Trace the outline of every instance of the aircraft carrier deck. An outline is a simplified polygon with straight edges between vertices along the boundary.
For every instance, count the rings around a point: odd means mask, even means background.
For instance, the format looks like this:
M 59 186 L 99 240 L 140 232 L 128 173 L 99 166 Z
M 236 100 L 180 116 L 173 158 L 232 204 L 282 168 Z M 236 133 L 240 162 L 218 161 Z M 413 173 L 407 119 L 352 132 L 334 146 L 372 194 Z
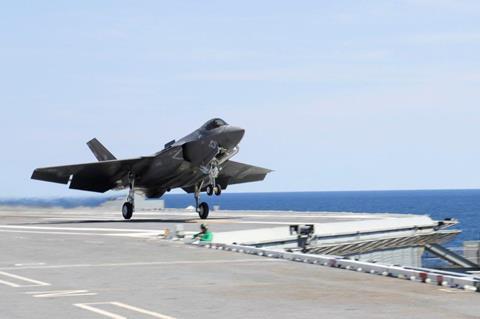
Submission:
M 161 212 L 136 212 L 132 220 L 124 221 L 117 209 L 40 209 L 2 208 L 0 212 L 0 318 L 193 318 L 319 318 L 480 318 L 480 294 L 462 289 L 456 289 L 312 264 L 295 262 L 279 258 L 270 258 L 215 249 L 207 249 L 163 238 L 165 228 L 174 231 L 178 224 L 187 232 L 197 231 L 201 222 L 193 211 L 169 210 Z M 403 218 L 416 217 L 407 215 L 327 213 L 259 212 L 220 212 L 211 212 L 208 223 L 214 234 L 260 229 L 286 227 L 290 224 L 361 223 L 401 222 Z

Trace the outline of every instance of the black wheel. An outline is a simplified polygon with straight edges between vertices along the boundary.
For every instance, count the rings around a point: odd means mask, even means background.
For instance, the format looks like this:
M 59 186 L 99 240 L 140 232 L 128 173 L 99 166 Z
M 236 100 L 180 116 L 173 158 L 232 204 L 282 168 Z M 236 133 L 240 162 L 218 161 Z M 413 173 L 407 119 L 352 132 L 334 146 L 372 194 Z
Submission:
M 214 191 L 213 189 L 215 195 L 217 196 L 221 195 L 222 189 L 221 191 L 221 187 L 222 186 L 218 185 L 214 187 Z
M 206 194 L 209 196 L 213 195 L 214 191 L 214 187 L 212 185 L 208 185 L 206 188 Z
M 205 202 L 200 203 L 200 204 L 198 208 L 198 213 L 200 218 L 203 219 L 207 219 L 209 212 L 209 207 L 207 203 Z
M 127 220 L 131 218 L 133 214 L 133 207 L 132 203 L 128 202 L 126 202 L 123 204 L 122 211 L 123 218 Z

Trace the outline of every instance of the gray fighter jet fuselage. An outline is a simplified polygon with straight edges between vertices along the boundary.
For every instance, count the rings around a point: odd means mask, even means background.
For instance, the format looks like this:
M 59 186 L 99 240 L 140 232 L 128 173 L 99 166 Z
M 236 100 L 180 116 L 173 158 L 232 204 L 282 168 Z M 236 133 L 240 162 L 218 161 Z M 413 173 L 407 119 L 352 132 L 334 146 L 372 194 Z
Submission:
M 33 172 L 32 179 L 68 184 L 70 188 L 98 192 L 105 192 L 112 189 L 120 189 L 129 188 L 129 193 L 126 201 L 122 208 L 122 214 L 125 219 L 131 219 L 134 209 L 134 192 L 141 192 L 148 198 L 159 198 L 166 192 L 176 188 L 182 188 L 188 193 L 195 193 L 197 211 L 202 219 L 207 218 L 209 211 L 208 204 L 204 202 L 199 204 L 200 193 L 204 191 L 209 195 L 219 195 L 228 185 L 263 180 L 270 170 L 229 160 L 240 151 L 238 145 L 242 139 L 245 131 L 241 128 L 229 125 L 221 119 L 217 118 L 209 121 L 193 132 L 177 141 L 172 141 L 166 144 L 164 149 L 151 156 L 122 160 L 117 160 L 96 138 L 87 143 L 99 162 L 54 167 L 38 168 Z

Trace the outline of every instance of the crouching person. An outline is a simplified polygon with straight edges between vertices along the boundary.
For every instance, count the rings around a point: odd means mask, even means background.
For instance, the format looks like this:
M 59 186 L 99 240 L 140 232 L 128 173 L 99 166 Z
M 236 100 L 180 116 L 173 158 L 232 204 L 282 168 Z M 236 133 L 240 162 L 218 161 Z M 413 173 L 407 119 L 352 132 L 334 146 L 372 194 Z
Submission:
M 201 230 L 201 231 L 193 236 L 193 240 L 195 241 L 197 240 L 201 242 L 211 242 L 213 238 L 213 236 L 212 232 L 208 230 L 208 226 L 205 224 L 201 224 L 200 228 Z

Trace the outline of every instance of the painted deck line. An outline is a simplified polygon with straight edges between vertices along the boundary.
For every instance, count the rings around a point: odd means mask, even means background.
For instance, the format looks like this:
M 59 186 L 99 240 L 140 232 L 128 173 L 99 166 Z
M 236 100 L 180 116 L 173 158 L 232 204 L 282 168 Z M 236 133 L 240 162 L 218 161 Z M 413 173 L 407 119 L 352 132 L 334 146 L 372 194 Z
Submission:
M 141 262 L 119 263 L 110 263 L 88 264 L 76 264 L 54 265 L 35 266 L 15 267 L 4 267 L 0 268 L 1 270 L 22 269 L 55 269 L 72 268 L 105 267 L 124 267 L 147 266 L 158 266 L 181 265 L 209 264 L 217 264 L 254 263 L 285 262 L 285 260 L 277 259 L 255 258 L 250 258 L 246 259 L 228 259 L 206 260 L 194 260 L 172 261 L 163 261 Z
M 26 266 L 34 266 L 45 265 L 45 263 L 43 262 L 36 262 L 32 263 L 18 263 L 13 265 L 19 267 Z
M 2 284 L 12 287 L 17 288 L 21 286 L 19 285 L 17 285 L 17 284 L 2 280 L 0 280 L 0 284 Z
M 25 277 L 13 274 L 6 272 L 0 271 L 0 276 L 3 276 L 16 279 L 22 281 L 29 283 L 31 284 L 29 285 L 21 285 L 14 283 L 13 283 L 6 281 L 2 281 L 2 283 L 9 285 L 16 288 L 21 287 L 42 286 L 51 286 L 49 285 L 51 284 L 40 281 Z M 18 269 L 18 267 L 15 268 Z
M 54 290 L 52 291 L 38 291 L 28 292 L 24 293 L 27 294 L 31 295 L 35 298 L 52 298 L 67 297 L 86 296 L 90 296 L 97 295 L 97 293 L 91 292 L 87 290 Z
M 74 232 L 67 232 L 45 231 L 41 231 L 19 230 L 6 230 L 0 229 L 0 232 L 7 233 L 15 233 L 36 234 L 43 234 L 60 235 L 91 236 L 116 236 L 131 237 L 130 235 L 134 233 L 111 234 L 99 233 L 90 233 L 86 232 L 82 233 Z M 163 234 L 163 230 L 162 232 L 152 232 L 151 235 L 159 235 Z
M 102 315 L 109 318 L 116 319 L 127 319 L 127 318 L 110 312 L 100 309 L 96 307 L 91 306 L 88 304 L 82 304 L 78 303 L 72 305 L 75 306 L 91 312 L 93 312 L 97 314 Z
M 162 236 L 164 233 L 164 231 L 156 231 L 154 232 L 150 232 L 140 233 L 134 232 L 136 233 L 130 233 L 110 234 L 105 234 L 106 236 L 121 237 L 141 238 L 155 237 Z
M 74 231 L 91 231 L 126 232 L 153 232 L 158 230 L 152 229 L 146 229 L 124 228 L 94 228 L 88 227 L 90 228 L 84 227 L 60 227 L 38 226 L 33 226 L 11 225 L 0 225 L 0 229 L 22 229 L 29 230 L 27 229 L 38 230 L 52 230 L 59 231 L 57 230 Z
M 109 302 L 85 303 L 73 304 L 74 306 L 100 314 L 107 317 L 115 319 L 120 319 L 127 318 L 120 315 L 107 311 L 106 311 L 94 306 L 103 305 L 112 305 L 117 307 L 122 308 L 135 312 L 143 314 L 154 318 L 165 319 L 174 319 L 176 318 L 166 315 L 162 314 L 141 308 L 133 306 L 116 301 Z
M 134 311 L 140 313 L 148 315 L 156 318 L 165 319 L 176 319 L 173 317 L 169 316 L 151 311 L 136 307 L 118 302 L 111 302 L 111 304 L 119 307 Z

